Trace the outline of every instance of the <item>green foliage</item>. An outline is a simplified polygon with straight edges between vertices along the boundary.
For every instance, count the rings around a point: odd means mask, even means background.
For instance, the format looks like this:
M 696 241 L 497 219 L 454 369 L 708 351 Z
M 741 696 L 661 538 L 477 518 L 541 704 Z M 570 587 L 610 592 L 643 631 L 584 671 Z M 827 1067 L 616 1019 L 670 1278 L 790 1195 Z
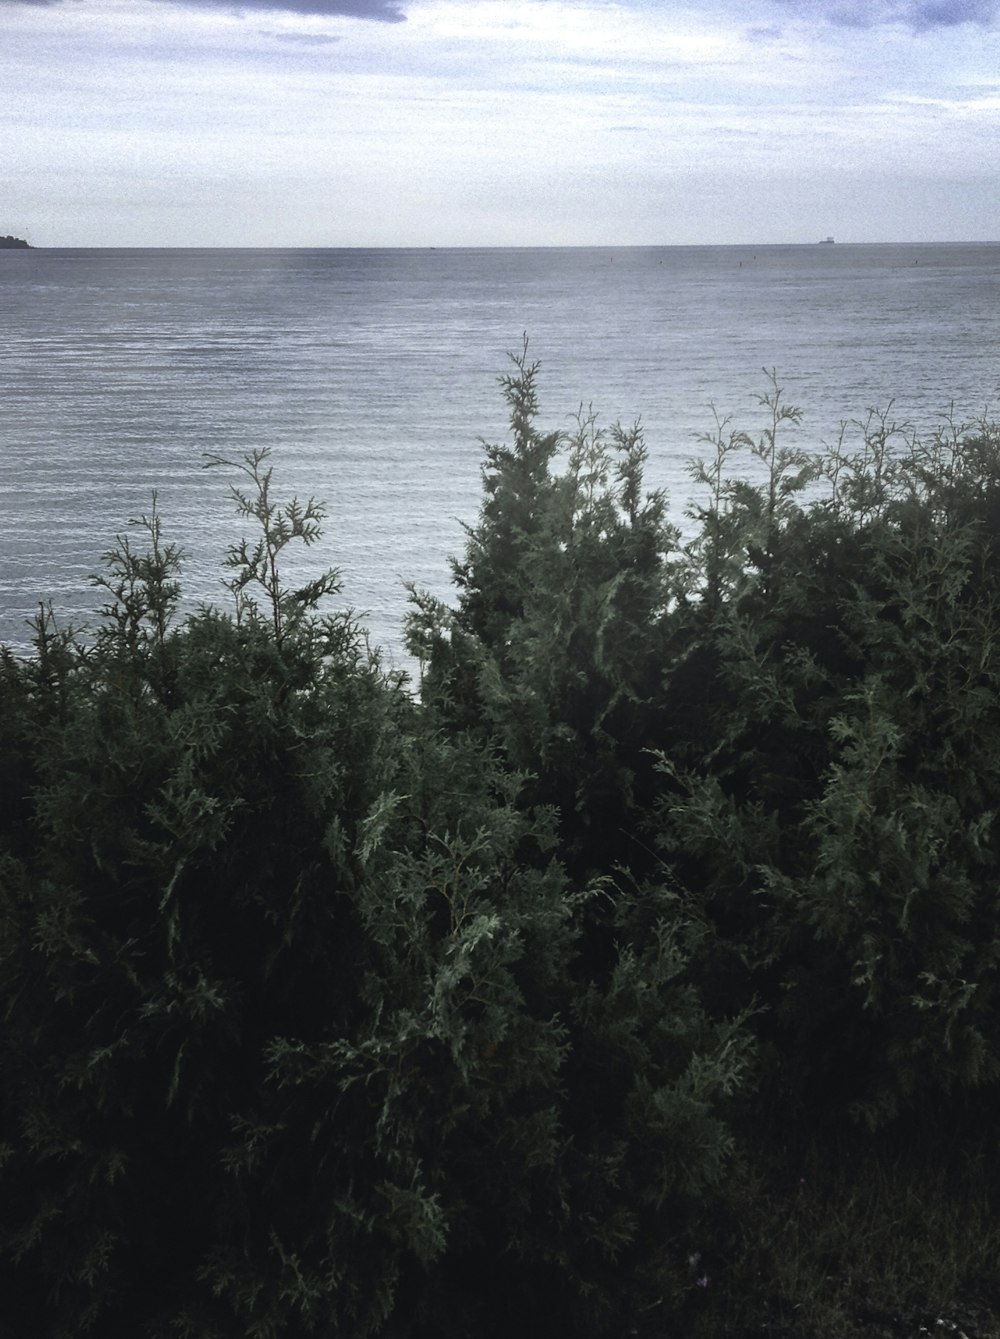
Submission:
M 646 450 L 640 428 L 600 430 L 593 414 L 579 415 L 576 430 L 568 439 L 536 430 L 538 364 L 528 364 L 526 346 L 501 384 L 511 412 L 513 446 L 488 446 L 484 475 L 484 499 L 479 524 L 469 530 L 465 558 L 453 564 L 460 601 L 453 612 L 417 594 L 410 622 L 410 646 L 425 664 L 421 694 L 453 728 L 469 728 L 500 743 L 507 764 L 530 775 L 530 799 L 555 806 L 560 820 L 560 853 L 573 871 L 583 875 L 606 872 L 637 855 L 626 819 L 651 784 L 650 744 L 657 739 L 664 618 L 673 597 L 673 572 L 667 557 L 676 546 L 676 532 L 665 522 L 665 497 L 642 491 Z
M 591 416 L 569 441 L 535 429 L 537 368 L 521 356 L 503 385 L 512 413 L 513 447 L 488 449 L 481 516 L 456 569 L 456 609 L 417 598 L 412 645 L 424 662 L 423 699 L 450 728 L 495 741 L 507 766 L 534 775 L 528 795 L 556 807 L 560 854 L 572 871 L 638 883 L 673 888 L 696 935 L 687 941 L 684 972 L 708 1016 L 723 1020 L 751 1013 L 759 1047 L 756 1098 L 744 1087 L 738 1129 L 834 1128 L 846 1117 L 903 1135 L 931 1102 L 946 1122 L 972 1094 L 984 1092 L 979 1119 L 989 1121 L 998 1073 L 996 854 L 999 742 L 995 669 L 1000 440 L 995 427 L 947 428 L 925 444 L 874 412 L 824 457 L 811 457 L 793 445 L 800 412 L 786 405 L 775 375 L 761 401 L 766 427 L 754 436 L 717 417 L 710 460 L 692 467 L 708 498 L 690 513 L 696 532 L 682 549 L 655 494 L 640 510 L 642 442 L 615 429 L 629 466 L 625 482 Z M 587 969 L 606 982 L 618 892 L 585 911 Z
M 177 551 L 162 545 L 154 512 L 152 554 L 139 558 L 124 540 L 111 552 L 103 584 L 113 597 L 91 647 L 78 646 L 39 620 L 36 660 L 8 666 L 21 698 L 21 745 L 31 762 L 19 829 L 4 851 L 2 984 L 4 1039 L 3 1141 L 11 1151 L 2 1173 L 6 1311 L 21 1333 L 157 1332 L 182 1323 L 197 1333 L 227 1332 L 205 1270 L 211 1248 L 239 1222 L 232 1191 L 220 1178 L 220 1158 L 238 1114 L 255 1104 L 265 1075 L 264 1050 L 278 1028 L 308 1040 L 342 1027 L 353 1012 L 350 898 L 357 863 L 351 853 L 361 815 L 381 784 L 399 696 L 360 655 L 341 617 L 286 628 L 281 646 L 267 627 L 207 612 L 172 631 Z
M 678 711 L 700 722 L 660 758 L 669 787 L 659 806 L 660 842 L 701 894 L 720 933 L 712 972 L 727 964 L 729 980 L 765 999 L 771 1010 L 764 1034 L 778 1046 L 783 1096 L 831 1113 L 846 1106 L 876 1126 L 909 1107 L 920 1091 L 991 1084 L 997 1077 L 995 847 L 997 710 L 996 431 L 990 428 L 888 453 L 892 432 L 878 419 L 858 454 L 817 462 L 834 485 L 830 499 L 795 502 L 800 483 L 819 470 L 797 471 L 785 496 L 780 479 L 729 493 L 724 527 L 746 555 L 720 604 L 704 584 L 683 610 L 691 628 L 683 661 L 667 687 Z M 762 542 L 760 526 L 774 496 L 779 499 Z
M 571 883 L 557 858 L 555 813 L 524 798 L 529 782 L 473 736 L 448 732 L 370 657 L 350 615 L 320 613 L 316 601 L 336 588 L 335 574 L 289 595 L 279 565 L 289 542 L 314 539 L 318 508 L 276 504 L 259 453 L 241 465 L 256 490 L 237 501 L 260 535 L 230 551 L 235 615 L 206 609 L 178 623 L 180 550 L 165 542 L 157 510 L 139 521 L 150 551 L 119 537 L 97 582 L 109 597 L 88 643 L 39 616 L 34 659 L 4 657 L 0 763 L 10 784 L 0 856 L 0 1064 L 0 1278 L 11 1332 L 49 1337 L 108 1333 L 153 1336 L 503 1335 L 547 1321 L 601 1337 L 684 1290 L 685 1208 L 719 1180 L 732 1142 L 721 1114 L 746 1068 L 746 1040 L 738 1027 L 709 1019 L 685 970 L 696 927 L 676 893 L 603 881 Z M 595 904 L 612 906 L 600 973 L 589 970 L 586 938 Z
M 276 500 L 266 451 L 232 462 L 234 505 L 253 532 L 225 554 L 232 608 L 181 616 L 181 561 L 154 505 L 104 556 L 100 624 L 85 640 L 40 609 L 32 658 L 0 657 L 0 1335 L 247 1339 L 354 1336 L 419 1339 L 557 1332 L 607 1339 L 629 1334 L 892 1335 L 948 1315 L 972 1327 L 1000 1293 L 989 1162 L 1000 1062 L 997 815 L 1000 811 L 1000 436 L 993 425 L 945 429 L 926 444 L 874 413 L 821 458 L 796 449 L 798 415 L 771 374 L 756 435 L 717 415 L 685 541 L 643 479 L 647 453 L 640 427 L 602 429 L 589 410 L 568 435 L 539 431 L 538 369 L 524 347 L 503 382 L 513 441 L 486 448 L 482 510 L 454 567 L 455 608 L 414 591 L 408 638 L 422 665 L 418 699 L 381 666 L 352 615 L 320 608 L 340 588 L 335 571 L 290 591 L 282 573 L 290 547 L 317 539 L 323 507 Z
M 280 648 L 284 640 L 322 599 L 339 592 L 339 576 L 330 569 L 299 590 L 289 591 L 284 587 L 279 571 L 283 551 L 294 541 L 309 546 L 319 538 L 326 509 L 312 497 L 303 504 L 294 498 L 283 505 L 274 501 L 271 489 L 273 469 L 265 464 L 271 454 L 267 448 L 258 448 L 237 462 L 213 454 L 206 457 L 206 466 L 239 470 L 250 482 L 250 489 L 230 485 L 230 494 L 239 515 L 255 524 L 260 533 L 252 543 L 244 538 L 226 551 L 225 564 L 235 573 L 227 585 L 235 597 L 236 620 L 268 618 L 276 647 Z

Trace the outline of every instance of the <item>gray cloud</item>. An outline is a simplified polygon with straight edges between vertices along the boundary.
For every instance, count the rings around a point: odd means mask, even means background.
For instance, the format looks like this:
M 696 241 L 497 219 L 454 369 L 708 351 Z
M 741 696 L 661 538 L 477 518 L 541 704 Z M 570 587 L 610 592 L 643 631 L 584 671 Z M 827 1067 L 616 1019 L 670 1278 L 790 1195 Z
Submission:
M 908 16 L 915 27 L 954 26 L 968 22 L 989 25 L 995 21 L 1000 11 L 998 0 L 913 0 L 907 8 L 912 11 Z
M 273 32 L 266 35 L 276 41 L 292 44 L 306 46 L 323 46 L 336 43 L 341 40 L 339 36 L 335 35 L 288 33 Z
M 281 11 L 307 15 L 352 17 L 383 22 L 405 22 L 406 15 L 396 0 L 160 0 L 161 3 L 175 4 L 181 7 L 212 10 L 240 11 Z M 41 6 L 61 4 L 64 0 L 0 0 L 0 6 L 17 4 Z
M 191 8 L 260 11 L 265 10 L 291 12 L 307 15 L 342 16 L 386 22 L 402 22 L 407 16 L 394 0 L 160 0 L 164 3 L 181 3 Z
M 814 13 L 818 10 L 821 16 L 838 25 L 859 28 L 871 28 L 888 24 L 902 24 L 916 31 L 953 27 L 971 23 L 987 26 L 993 24 L 1000 13 L 1000 0 L 820 0 L 819 4 L 805 0 L 786 0 L 790 8 Z

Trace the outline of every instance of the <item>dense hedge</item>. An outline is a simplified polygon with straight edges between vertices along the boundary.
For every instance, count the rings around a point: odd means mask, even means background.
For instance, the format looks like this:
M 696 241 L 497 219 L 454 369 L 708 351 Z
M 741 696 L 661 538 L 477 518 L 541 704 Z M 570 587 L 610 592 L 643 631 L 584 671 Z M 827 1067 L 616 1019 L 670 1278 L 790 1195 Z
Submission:
M 504 380 L 513 441 L 486 449 L 483 509 L 454 568 L 453 608 L 414 590 L 408 633 L 421 681 L 384 671 L 349 614 L 324 614 L 337 575 L 288 591 L 280 579 L 286 546 L 316 539 L 323 508 L 275 501 L 266 452 L 226 463 L 251 536 L 226 556 L 233 608 L 178 615 L 183 554 L 165 541 L 156 507 L 105 556 L 101 624 L 86 638 L 39 614 L 33 658 L 0 655 L 0 1335 L 254 1336 L 507 1336 L 519 1330 L 593 1336 L 778 1333 L 793 1310 L 803 1336 L 805 1284 L 749 1240 L 807 1212 L 800 1185 L 791 1211 L 782 1186 L 794 1157 L 841 1203 L 857 1205 L 843 1151 L 896 1188 L 866 1214 L 899 1222 L 899 1194 L 938 1164 L 943 1133 L 961 1127 L 972 1151 L 995 1123 L 998 1056 L 997 814 L 1000 803 L 1000 433 L 988 423 L 918 442 L 876 416 L 822 459 L 787 446 L 798 417 L 771 382 L 759 439 L 719 425 L 694 476 L 705 493 L 680 529 L 669 524 L 665 497 L 645 491 L 643 434 L 582 419 L 569 439 L 537 430 L 537 369 L 523 353 Z M 982 1307 L 1000 1278 L 977 1256 Z M 886 1149 L 907 1149 L 913 1166 L 889 1175 Z M 951 1302 L 925 1273 L 926 1306 Z

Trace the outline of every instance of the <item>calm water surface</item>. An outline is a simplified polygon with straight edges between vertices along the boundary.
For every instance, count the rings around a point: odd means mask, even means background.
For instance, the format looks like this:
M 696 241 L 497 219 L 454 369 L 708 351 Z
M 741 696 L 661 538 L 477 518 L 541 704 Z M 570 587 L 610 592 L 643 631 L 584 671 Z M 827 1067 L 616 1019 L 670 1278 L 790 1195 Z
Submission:
M 767 388 L 763 368 L 776 368 L 787 398 L 805 411 L 798 444 L 808 448 L 836 438 L 841 423 L 893 402 L 892 416 L 930 432 L 949 416 L 972 419 L 1000 403 L 1000 246 L 819 246 L 596 249 L 193 251 L 40 250 L 0 252 L 0 392 L 4 468 L 0 477 L 0 640 L 23 649 L 26 619 L 47 599 L 66 620 L 84 621 L 98 601 L 88 578 L 129 518 L 148 511 L 154 488 L 168 536 L 187 550 L 185 589 L 190 599 L 225 603 L 219 559 L 237 533 L 223 472 L 202 468 L 206 452 L 236 458 L 254 447 L 270 447 L 279 494 L 315 495 L 329 506 L 325 539 L 294 564 L 291 580 L 332 564 L 343 573 L 345 601 L 364 611 L 372 636 L 399 662 L 404 578 L 448 596 L 448 556 L 462 549 L 461 522 L 474 520 L 480 491 L 481 438 L 502 440 L 507 425 L 497 380 L 525 331 L 541 365 L 542 427 L 568 427 L 581 404 L 592 404 L 603 422 L 642 420 L 650 453 L 649 484 L 668 488 L 678 517 L 693 491 L 685 469 L 716 409 L 752 431 L 764 423 L 754 396 Z

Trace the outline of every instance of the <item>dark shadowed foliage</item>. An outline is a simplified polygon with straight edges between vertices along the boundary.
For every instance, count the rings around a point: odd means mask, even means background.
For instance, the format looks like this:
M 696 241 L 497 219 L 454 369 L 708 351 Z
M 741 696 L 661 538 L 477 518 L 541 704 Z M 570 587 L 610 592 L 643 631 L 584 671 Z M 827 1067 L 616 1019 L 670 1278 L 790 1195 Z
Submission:
M 723 1113 L 746 1065 L 747 1041 L 737 1025 L 707 1017 L 686 967 L 700 931 L 675 892 L 606 880 L 570 881 L 558 858 L 555 814 L 523 798 L 528 784 L 478 738 L 444 731 L 371 656 L 351 616 L 317 609 L 337 588 L 333 572 L 292 591 L 280 579 L 286 546 L 316 538 L 322 507 L 275 500 L 265 452 L 235 462 L 234 500 L 254 532 L 228 554 L 234 613 L 205 610 L 178 624 L 180 551 L 166 542 L 156 507 L 105 556 L 103 621 L 89 640 L 59 629 L 47 610 L 37 620 L 34 658 L 2 657 L 0 925 L 3 1090 L 0 1094 L 0 1332 L 21 1336 L 505 1335 L 541 1324 L 597 1336 L 617 1334 L 623 1318 L 671 1307 L 689 1291 L 690 1209 L 722 1178 L 732 1146 Z M 589 971 L 582 943 L 590 907 L 613 903 L 600 974 Z
M 454 608 L 415 591 L 408 636 L 421 665 L 419 691 L 382 667 L 350 612 L 323 612 L 339 594 L 335 571 L 290 590 L 283 578 L 288 548 L 318 538 L 323 506 L 276 498 L 267 452 L 221 461 L 250 534 L 224 558 L 232 606 L 180 617 L 182 558 L 154 505 L 104 556 L 100 624 L 78 635 L 41 609 L 31 658 L 0 654 L 0 1337 L 123 1336 L 157 1339 L 508 1339 L 512 1333 L 751 1339 L 903 1339 L 938 1328 L 982 1339 L 1000 1328 L 1000 1237 L 993 1219 L 1000 1024 L 997 818 L 1000 800 L 1000 433 L 988 422 L 918 442 L 875 414 L 821 458 L 794 446 L 799 417 L 771 376 L 758 435 L 716 421 L 684 540 L 642 478 L 646 451 L 639 427 L 603 429 L 586 413 L 570 435 L 539 431 L 538 369 L 523 348 L 503 382 L 512 441 L 486 448 L 481 511 L 454 566 Z

